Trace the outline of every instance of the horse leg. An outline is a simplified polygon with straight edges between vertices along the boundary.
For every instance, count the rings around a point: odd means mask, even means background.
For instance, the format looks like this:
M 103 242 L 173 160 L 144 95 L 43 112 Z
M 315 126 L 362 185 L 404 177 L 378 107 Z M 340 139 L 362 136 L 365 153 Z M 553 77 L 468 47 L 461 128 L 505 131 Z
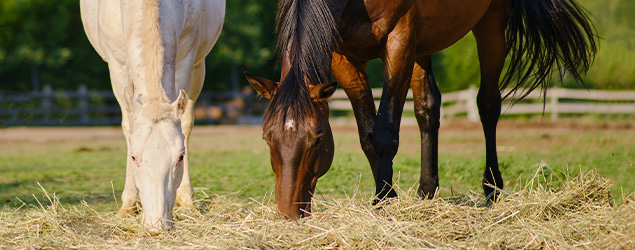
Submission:
M 477 103 L 486 142 L 486 165 L 482 183 L 485 194 L 490 201 L 496 201 L 498 194 L 498 190 L 503 189 L 503 181 L 499 169 L 496 148 L 496 129 L 501 111 L 501 96 L 499 88 L 499 78 L 503 68 L 506 56 L 505 27 L 507 19 L 506 8 L 498 7 L 491 7 L 484 16 L 474 28 L 473 31 L 477 42 L 480 65 L 481 77 L 481 84 L 477 98 Z
M 135 209 L 135 205 L 138 199 L 138 190 L 136 187 L 132 173 L 132 169 L 133 165 L 130 153 L 128 149 L 126 161 L 126 176 L 124 190 L 122 193 L 122 204 L 120 209 L 116 215 L 118 217 L 123 217 L 133 213 Z M 130 122 L 128 117 L 129 115 L 127 111 L 122 107 L 122 128 L 127 145 L 127 149 L 130 147 L 130 142 L 129 138 L 130 134 Z
M 365 68 L 367 64 L 366 62 L 351 61 L 346 57 L 340 54 L 334 52 L 332 62 L 332 72 L 335 77 L 346 93 L 351 103 L 356 120 L 361 147 L 370 164 L 374 179 L 377 180 L 377 156 L 373 147 L 372 140 L 372 132 L 375 121 L 376 113 L 376 109 Z
M 438 170 L 438 132 L 440 124 L 440 117 L 441 95 L 432 72 L 431 57 L 426 55 L 426 57 L 416 60 L 410 85 L 413 92 L 415 115 L 419 126 L 421 138 L 421 167 L 420 184 L 418 190 L 418 195 L 425 198 L 433 198 L 439 185 Z
M 398 150 L 400 124 L 404 105 L 411 78 L 414 65 L 414 61 L 413 57 L 415 45 L 411 27 L 414 15 L 414 9 L 411 9 L 407 14 L 403 16 L 389 35 L 385 46 L 386 50 L 382 58 L 385 64 L 384 77 L 384 84 L 379 107 L 372 134 L 372 143 L 377 155 L 377 165 L 376 191 L 377 199 L 375 202 L 384 199 L 398 196 L 392 187 L 393 167 L 393 160 Z
M 193 189 L 191 184 L 189 155 L 190 151 L 189 142 L 191 133 L 194 123 L 194 116 L 193 111 L 195 102 L 200 94 L 203 85 L 203 81 L 205 74 L 205 65 L 204 61 L 202 61 L 195 65 L 192 72 L 193 74 L 191 84 L 188 90 L 187 89 L 189 99 L 184 113 L 181 119 L 181 126 L 184 137 L 185 155 L 183 165 L 183 174 L 181 182 L 177 189 L 175 202 L 177 206 L 189 209 L 195 209 L 192 199 L 193 197 Z
M 183 161 L 183 174 L 180 185 L 177 189 L 175 202 L 177 206 L 190 209 L 194 209 L 195 208 L 192 201 L 193 195 L 193 189 L 191 183 L 190 177 L 189 146 L 189 140 L 192 128 L 194 123 L 193 110 L 195 100 L 189 99 L 184 113 L 181 119 L 181 124 L 182 130 L 184 137 L 185 155 Z
M 122 194 L 122 204 L 120 209 L 116 215 L 118 217 L 123 217 L 132 213 L 133 213 L 136 207 L 135 205 L 138 200 L 138 191 L 132 173 L 134 164 L 131 159 L 131 155 L 129 150 L 130 146 L 131 121 L 129 120 L 130 115 L 126 106 L 127 101 L 123 98 L 130 98 L 124 94 L 126 87 L 130 88 L 128 93 L 133 94 L 132 84 L 126 67 L 115 62 L 111 62 L 109 65 L 109 70 L 114 94 L 121 108 L 122 120 L 121 126 L 127 144 L 126 161 L 126 172 L 125 185 Z

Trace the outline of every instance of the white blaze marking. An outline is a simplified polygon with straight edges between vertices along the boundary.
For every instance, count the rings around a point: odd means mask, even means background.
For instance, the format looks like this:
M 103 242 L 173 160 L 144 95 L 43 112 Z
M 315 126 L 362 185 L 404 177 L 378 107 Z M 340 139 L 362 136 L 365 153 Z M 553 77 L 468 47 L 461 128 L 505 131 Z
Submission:
M 293 119 L 288 120 L 285 124 L 285 130 L 294 130 L 295 127 L 295 123 Z

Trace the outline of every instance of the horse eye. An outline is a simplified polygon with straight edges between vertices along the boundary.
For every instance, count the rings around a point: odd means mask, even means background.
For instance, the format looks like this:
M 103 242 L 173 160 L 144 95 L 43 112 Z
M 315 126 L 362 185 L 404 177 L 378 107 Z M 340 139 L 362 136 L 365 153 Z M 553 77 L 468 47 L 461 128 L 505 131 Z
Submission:
M 136 164 L 138 165 L 138 164 L 137 160 L 135 156 L 131 156 L 132 161 Z
M 182 162 L 184 158 L 184 155 L 180 155 L 179 160 L 179 162 Z
M 320 145 L 322 141 L 322 137 L 317 137 L 319 138 L 316 138 L 312 146 L 310 147 L 314 148 Z

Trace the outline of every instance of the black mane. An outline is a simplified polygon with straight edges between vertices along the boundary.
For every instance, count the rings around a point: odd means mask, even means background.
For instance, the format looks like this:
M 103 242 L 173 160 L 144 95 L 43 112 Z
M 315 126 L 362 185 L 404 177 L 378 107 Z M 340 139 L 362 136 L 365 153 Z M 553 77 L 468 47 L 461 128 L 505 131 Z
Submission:
M 278 41 L 277 45 L 280 58 L 286 50 L 291 58 L 292 69 L 290 73 L 295 74 L 298 80 L 303 81 L 305 75 L 313 85 L 330 81 L 330 68 L 335 38 L 337 33 L 335 21 L 328 4 L 328 0 L 280 0 L 277 15 L 277 27 Z
M 264 116 L 264 122 L 284 122 L 290 118 L 295 120 L 299 125 L 306 114 L 312 114 L 311 102 L 305 80 L 305 76 L 311 85 L 329 82 L 331 77 L 331 67 L 332 53 L 337 32 L 335 22 L 327 0 L 280 0 L 277 15 L 278 51 L 280 60 L 284 55 L 286 51 L 290 57 L 291 68 L 275 94 Z

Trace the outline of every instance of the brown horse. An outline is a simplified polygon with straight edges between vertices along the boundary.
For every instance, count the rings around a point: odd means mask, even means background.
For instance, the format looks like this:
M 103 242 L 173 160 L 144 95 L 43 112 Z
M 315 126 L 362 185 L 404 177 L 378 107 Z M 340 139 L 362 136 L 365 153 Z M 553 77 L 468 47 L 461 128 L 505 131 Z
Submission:
M 282 59 L 281 83 L 247 75 L 248 79 L 260 94 L 272 100 L 264 116 L 263 135 L 271 150 L 271 161 L 276 177 L 276 201 L 281 212 L 291 218 L 298 218 L 310 211 L 311 198 L 318 178 L 329 169 L 333 155 L 333 144 L 328 118 L 327 100 L 334 91 L 334 83 L 329 83 L 332 72 L 351 101 L 356 119 L 362 148 L 370 163 L 375 180 L 377 200 L 397 196 L 391 187 L 393 174 L 392 161 L 398 150 L 400 121 L 408 88 L 413 90 L 416 115 L 421 134 L 421 171 L 419 193 L 422 197 L 433 197 L 438 187 L 438 136 L 441 96 L 433 75 L 430 55 L 452 45 L 471 30 L 476 38 L 481 72 L 481 82 L 477 101 L 486 142 L 486 165 L 482 184 L 488 200 L 495 200 L 503 182 L 498 166 L 496 147 L 496 128 L 501 110 L 501 90 L 507 89 L 521 97 L 538 87 L 545 87 L 549 78 L 554 74 L 562 78 L 565 72 L 579 81 L 592 62 L 596 52 L 596 35 L 583 9 L 572 0 L 359 0 L 280 0 L 277 19 L 278 45 Z M 383 91 L 378 111 L 375 106 L 365 70 L 367 62 L 375 58 L 381 58 L 385 64 Z M 499 85 L 499 81 L 508 53 L 512 56 L 507 73 Z

